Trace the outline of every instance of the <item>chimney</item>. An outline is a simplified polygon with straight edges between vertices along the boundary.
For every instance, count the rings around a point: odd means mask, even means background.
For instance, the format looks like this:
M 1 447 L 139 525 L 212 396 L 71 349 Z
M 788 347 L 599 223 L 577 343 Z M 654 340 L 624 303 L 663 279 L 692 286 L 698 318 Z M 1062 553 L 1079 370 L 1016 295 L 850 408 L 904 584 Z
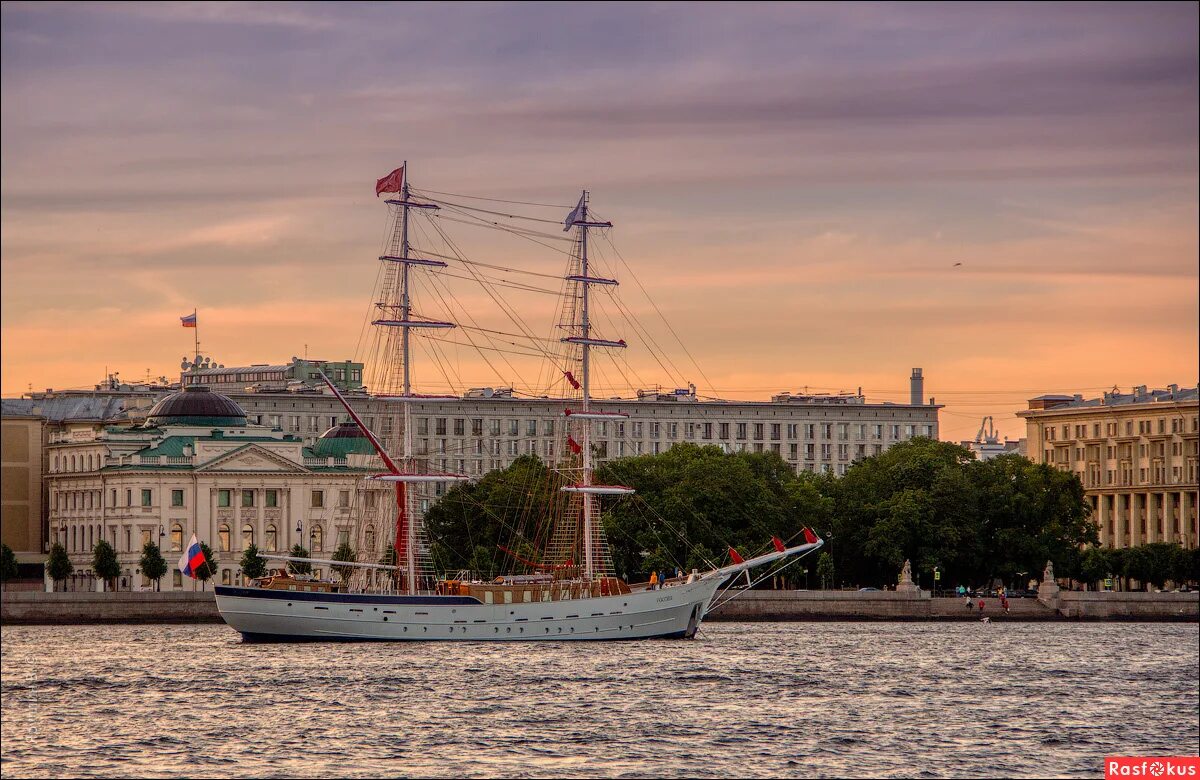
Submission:
M 913 368 L 910 380 L 910 405 L 923 405 L 923 377 L 921 368 Z

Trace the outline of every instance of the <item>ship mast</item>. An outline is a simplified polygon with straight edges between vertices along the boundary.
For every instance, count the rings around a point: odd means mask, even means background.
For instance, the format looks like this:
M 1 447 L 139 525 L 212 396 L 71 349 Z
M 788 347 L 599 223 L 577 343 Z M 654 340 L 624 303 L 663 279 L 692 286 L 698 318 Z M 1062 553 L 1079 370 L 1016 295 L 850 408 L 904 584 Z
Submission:
M 626 342 L 593 338 L 591 333 L 590 310 L 590 289 L 592 285 L 618 285 L 617 280 L 592 276 L 589 269 L 588 250 L 588 229 L 593 228 L 611 228 L 613 223 L 591 221 L 588 216 L 589 193 L 584 189 L 578 204 L 566 220 L 566 229 L 573 227 L 579 230 L 580 274 L 566 277 L 570 281 L 579 284 L 581 301 L 579 336 L 567 336 L 561 341 L 581 345 L 581 411 L 566 410 L 569 418 L 582 420 L 582 475 L 578 484 L 562 487 L 563 491 L 581 494 L 583 527 L 582 537 L 584 577 L 590 581 L 597 573 L 599 552 L 596 548 L 596 538 L 600 535 L 596 513 L 596 497 L 600 495 L 621 495 L 635 492 L 629 487 L 598 485 L 594 484 L 591 425 L 593 421 L 628 417 L 621 413 L 592 411 L 590 401 L 591 347 L 625 348 Z
M 459 475 L 418 473 L 413 470 L 411 407 L 412 402 L 410 333 L 412 329 L 444 329 L 457 327 L 453 322 L 413 319 L 410 283 L 410 266 L 442 268 L 448 265 L 443 261 L 412 256 L 409 235 L 410 209 L 438 209 L 438 205 L 412 201 L 409 183 L 408 164 L 405 160 L 399 199 L 389 199 L 387 203 L 400 208 L 400 255 L 382 255 L 380 261 L 400 264 L 399 301 L 386 300 L 378 305 L 391 313 L 373 321 L 372 325 L 401 329 L 400 358 L 402 369 L 401 400 L 403 404 L 403 443 L 401 468 L 376 478 L 395 482 L 397 513 L 394 546 L 396 564 L 404 569 L 406 593 L 413 594 L 418 590 L 417 574 L 418 540 L 411 496 L 407 485 L 416 482 L 450 481 L 465 478 Z

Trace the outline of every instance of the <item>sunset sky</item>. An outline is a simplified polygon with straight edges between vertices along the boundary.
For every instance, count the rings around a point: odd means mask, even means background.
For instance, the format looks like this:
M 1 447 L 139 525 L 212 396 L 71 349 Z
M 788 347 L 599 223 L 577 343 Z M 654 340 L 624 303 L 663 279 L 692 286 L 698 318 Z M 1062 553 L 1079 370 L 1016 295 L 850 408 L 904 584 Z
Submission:
M 109 368 L 127 379 L 176 374 L 192 339 L 178 318 L 198 308 L 203 349 L 225 365 L 286 361 L 293 355 L 365 358 L 361 334 L 388 212 L 373 183 L 407 158 L 414 187 L 562 206 L 510 208 L 560 220 L 586 186 L 599 213 L 616 224 L 610 237 L 692 355 L 695 368 L 621 266 L 622 299 L 680 370 L 667 372 L 642 348 L 636 327 L 611 326 L 631 342 L 628 366 L 601 384 L 626 395 L 637 385 L 694 381 L 705 396 L 760 399 L 782 390 L 863 390 L 870 399 L 904 401 L 911 367 L 924 367 L 927 393 L 943 403 L 942 438 L 971 438 L 987 413 L 1008 436 L 1024 435 L 1013 412 L 1042 392 L 1098 394 L 1111 386 L 1196 384 L 1198 376 L 1198 17 L 1195 3 L 962 5 L 302 4 L 4 4 L 2 14 L 2 388 L 5 398 L 45 387 L 91 387 Z M 548 273 L 563 271 L 563 256 L 536 244 L 454 223 L 442 225 L 474 260 Z M 499 375 L 463 350 L 454 375 L 469 385 L 535 384 L 538 366 L 516 361 Z M 553 296 L 507 290 L 532 329 L 551 335 Z M 504 324 L 480 289 L 454 278 L 456 297 L 482 323 Z M 416 375 L 428 390 L 447 385 L 426 363 Z

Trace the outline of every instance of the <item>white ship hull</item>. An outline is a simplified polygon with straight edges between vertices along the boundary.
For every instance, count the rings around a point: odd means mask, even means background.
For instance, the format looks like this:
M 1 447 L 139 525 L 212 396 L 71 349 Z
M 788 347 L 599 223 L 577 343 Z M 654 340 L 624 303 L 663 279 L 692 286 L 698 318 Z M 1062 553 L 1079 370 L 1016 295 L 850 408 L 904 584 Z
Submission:
M 458 596 L 413 596 L 303 592 L 220 586 L 216 587 L 216 600 L 221 616 L 248 641 L 525 641 L 624 640 L 658 638 L 689 638 L 694 636 L 718 586 L 727 577 L 707 576 L 690 583 L 618 595 L 543 602 L 484 604 L 473 598 Z

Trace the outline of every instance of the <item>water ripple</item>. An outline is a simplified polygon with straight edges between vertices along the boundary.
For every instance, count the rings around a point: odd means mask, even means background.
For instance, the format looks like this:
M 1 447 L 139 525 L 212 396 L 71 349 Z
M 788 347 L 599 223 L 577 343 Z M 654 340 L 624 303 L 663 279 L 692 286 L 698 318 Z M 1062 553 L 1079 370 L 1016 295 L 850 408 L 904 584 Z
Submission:
M 1200 741 L 1197 625 L 895 623 L 709 624 L 696 641 L 589 644 L 528 644 L 242 645 L 228 628 L 213 626 L 3 627 L 0 755 L 5 777 L 130 777 L 199 774 L 207 769 L 223 776 L 643 777 L 828 776 L 922 777 L 1101 776 L 1105 754 L 1195 754 Z

